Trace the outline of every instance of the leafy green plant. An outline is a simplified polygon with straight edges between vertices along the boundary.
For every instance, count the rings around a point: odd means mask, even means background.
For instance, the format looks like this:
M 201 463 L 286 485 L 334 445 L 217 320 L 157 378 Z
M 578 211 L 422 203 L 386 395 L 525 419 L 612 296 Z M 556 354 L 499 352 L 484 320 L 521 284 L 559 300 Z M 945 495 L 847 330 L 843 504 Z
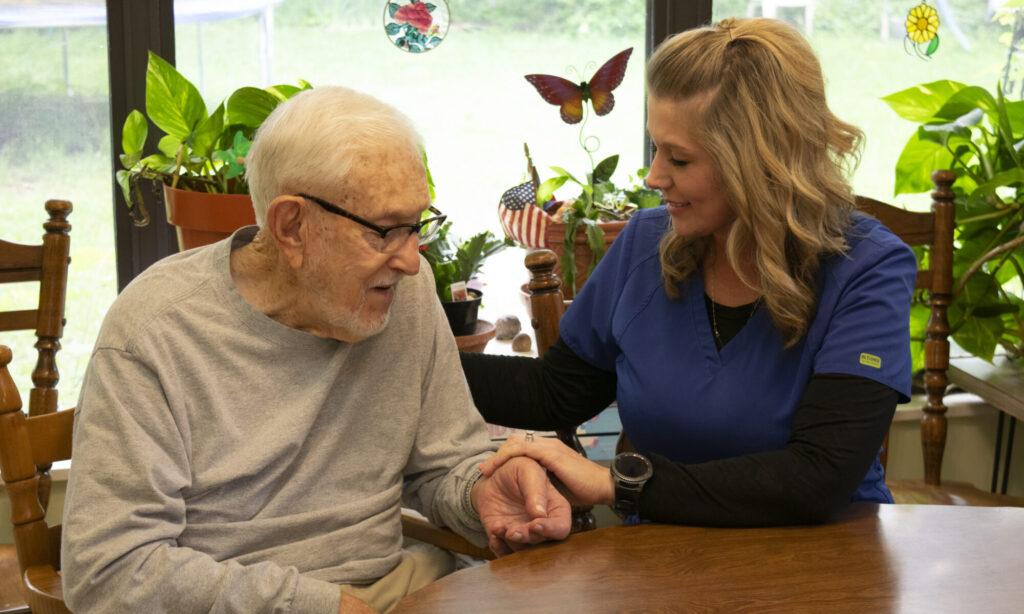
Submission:
M 435 239 L 421 248 L 421 252 L 431 266 L 435 280 L 437 295 L 442 302 L 452 302 L 451 285 L 456 282 L 467 282 L 477 274 L 487 259 L 514 243 L 509 240 L 501 240 L 488 230 L 475 234 L 464 242 L 449 236 L 452 222 L 445 222 Z
M 635 179 L 630 177 L 628 186 L 624 188 L 618 187 L 610 180 L 618 165 L 619 155 L 612 155 L 599 162 L 586 176 L 586 182 L 581 181 L 563 168 L 555 166 L 550 169 L 557 174 L 538 186 L 536 201 L 539 206 L 552 200 L 555 191 L 570 181 L 581 188 L 581 192 L 576 198 L 565 201 L 554 214 L 555 218 L 566 225 L 560 266 L 565 287 L 574 289 L 576 266 L 574 245 L 576 235 L 580 228 L 584 229 L 589 247 L 594 256 L 588 268 L 588 275 L 605 253 L 604 234 L 599 222 L 626 220 L 638 209 L 656 207 L 661 204 L 661 194 L 644 186 L 643 181 L 649 171 L 645 167 L 637 171 Z
M 998 85 L 994 94 L 984 88 L 946 80 L 920 84 L 883 98 L 899 116 L 919 124 L 900 155 L 895 168 L 895 194 L 923 192 L 931 189 L 930 173 L 936 169 L 951 168 L 958 176 L 954 185 L 956 217 L 954 260 L 954 297 L 948 311 L 953 340 L 970 353 L 991 361 L 998 346 L 1015 358 L 1024 353 L 1024 206 L 1024 101 L 1008 101 Z M 915 304 L 911 312 L 915 367 L 923 364 L 923 334 L 929 314 L 924 304 Z M 926 250 L 919 250 L 918 258 L 927 258 Z
M 145 225 L 150 220 L 142 199 L 140 180 L 158 180 L 172 187 L 200 192 L 245 194 L 249 191 L 245 176 L 245 158 L 256 130 L 279 103 L 312 86 L 303 80 L 297 85 L 277 85 L 263 89 L 252 87 L 240 87 L 210 113 L 196 87 L 170 64 L 150 51 L 146 79 L 146 114 L 134 109 L 126 119 L 123 129 L 121 162 L 124 168 L 115 174 L 136 224 Z M 157 152 L 145 155 L 144 148 L 148 135 L 150 121 L 165 134 L 158 142 Z

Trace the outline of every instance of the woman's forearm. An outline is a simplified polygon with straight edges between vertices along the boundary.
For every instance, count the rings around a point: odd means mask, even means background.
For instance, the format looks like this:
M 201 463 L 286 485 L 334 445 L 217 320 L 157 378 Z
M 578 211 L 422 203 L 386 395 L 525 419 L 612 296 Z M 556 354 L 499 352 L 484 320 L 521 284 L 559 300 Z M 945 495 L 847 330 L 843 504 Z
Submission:
M 550 430 L 572 428 L 591 418 L 609 405 L 615 399 L 616 385 L 616 374 L 593 367 L 577 356 L 559 339 L 548 351 L 543 359 L 470 353 L 462 353 L 460 357 L 475 404 L 487 422 L 515 428 Z

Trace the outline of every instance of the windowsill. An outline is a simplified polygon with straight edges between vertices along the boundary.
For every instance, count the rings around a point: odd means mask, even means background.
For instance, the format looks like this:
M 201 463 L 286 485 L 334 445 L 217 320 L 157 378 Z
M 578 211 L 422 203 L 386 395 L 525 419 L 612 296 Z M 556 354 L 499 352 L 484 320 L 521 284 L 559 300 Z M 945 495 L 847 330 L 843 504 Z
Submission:
M 970 393 L 959 392 L 945 395 L 942 402 L 947 406 L 946 418 L 966 418 L 987 415 L 997 410 L 978 396 Z M 910 402 L 898 405 L 893 419 L 893 423 L 916 421 L 920 421 L 924 413 L 923 408 L 928 400 L 925 394 L 917 394 L 912 397 Z

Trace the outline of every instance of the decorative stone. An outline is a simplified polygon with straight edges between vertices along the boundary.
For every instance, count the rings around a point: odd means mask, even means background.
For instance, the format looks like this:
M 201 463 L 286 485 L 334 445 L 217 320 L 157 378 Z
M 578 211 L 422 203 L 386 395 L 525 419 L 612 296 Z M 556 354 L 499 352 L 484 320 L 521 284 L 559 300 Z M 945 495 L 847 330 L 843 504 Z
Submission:
M 528 333 L 519 333 L 514 338 L 512 342 L 512 350 L 518 352 L 529 352 L 532 347 L 532 339 Z
M 508 315 L 499 318 L 495 323 L 496 329 L 496 339 L 501 340 L 508 340 L 512 339 L 520 332 L 522 328 L 520 320 L 515 315 Z

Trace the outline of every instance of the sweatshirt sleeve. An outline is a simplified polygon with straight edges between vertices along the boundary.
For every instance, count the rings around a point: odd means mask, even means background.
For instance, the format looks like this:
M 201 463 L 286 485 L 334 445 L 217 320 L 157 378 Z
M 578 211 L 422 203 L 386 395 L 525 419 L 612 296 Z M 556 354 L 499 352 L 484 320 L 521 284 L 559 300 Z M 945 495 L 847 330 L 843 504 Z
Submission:
M 220 561 L 193 549 L 179 546 L 177 541 L 186 526 L 186 506 L 181 492 L 190 485 L 190 450 L 165 398 L 158 376 L 138 357 L 121 349 L 97 348 L 89 364 L 77 411 L 73 444 L 74 454 L 64 508 L 61 554 L 64 595 L 70 610 L 84 612 L 334 613 L 338 611 L 341 590 L 336 585 L 301 575 L 295 567 L 285 568 L 266 562 L 246 567 L 235 561 Z
M 473 485 L 480 476 L 477 466 L 494 452 L 495 446 L 487 435 L 486 426 L 472 402 L 454 340 L 440 304 L 434 296 L 433 283 L 429 276 L 420 276 L 430 284 L 424 291 L 428 297 L 422 346 L 424 370 L 421 391 L 422 397 L 420 418 L 413 448 L 406 466 L 402 503 L 420 511 L 435 525 L 448 527 L 480 547 L 486 547 L 487 541 L 479 517 L 471 504 L 469 494 Z

